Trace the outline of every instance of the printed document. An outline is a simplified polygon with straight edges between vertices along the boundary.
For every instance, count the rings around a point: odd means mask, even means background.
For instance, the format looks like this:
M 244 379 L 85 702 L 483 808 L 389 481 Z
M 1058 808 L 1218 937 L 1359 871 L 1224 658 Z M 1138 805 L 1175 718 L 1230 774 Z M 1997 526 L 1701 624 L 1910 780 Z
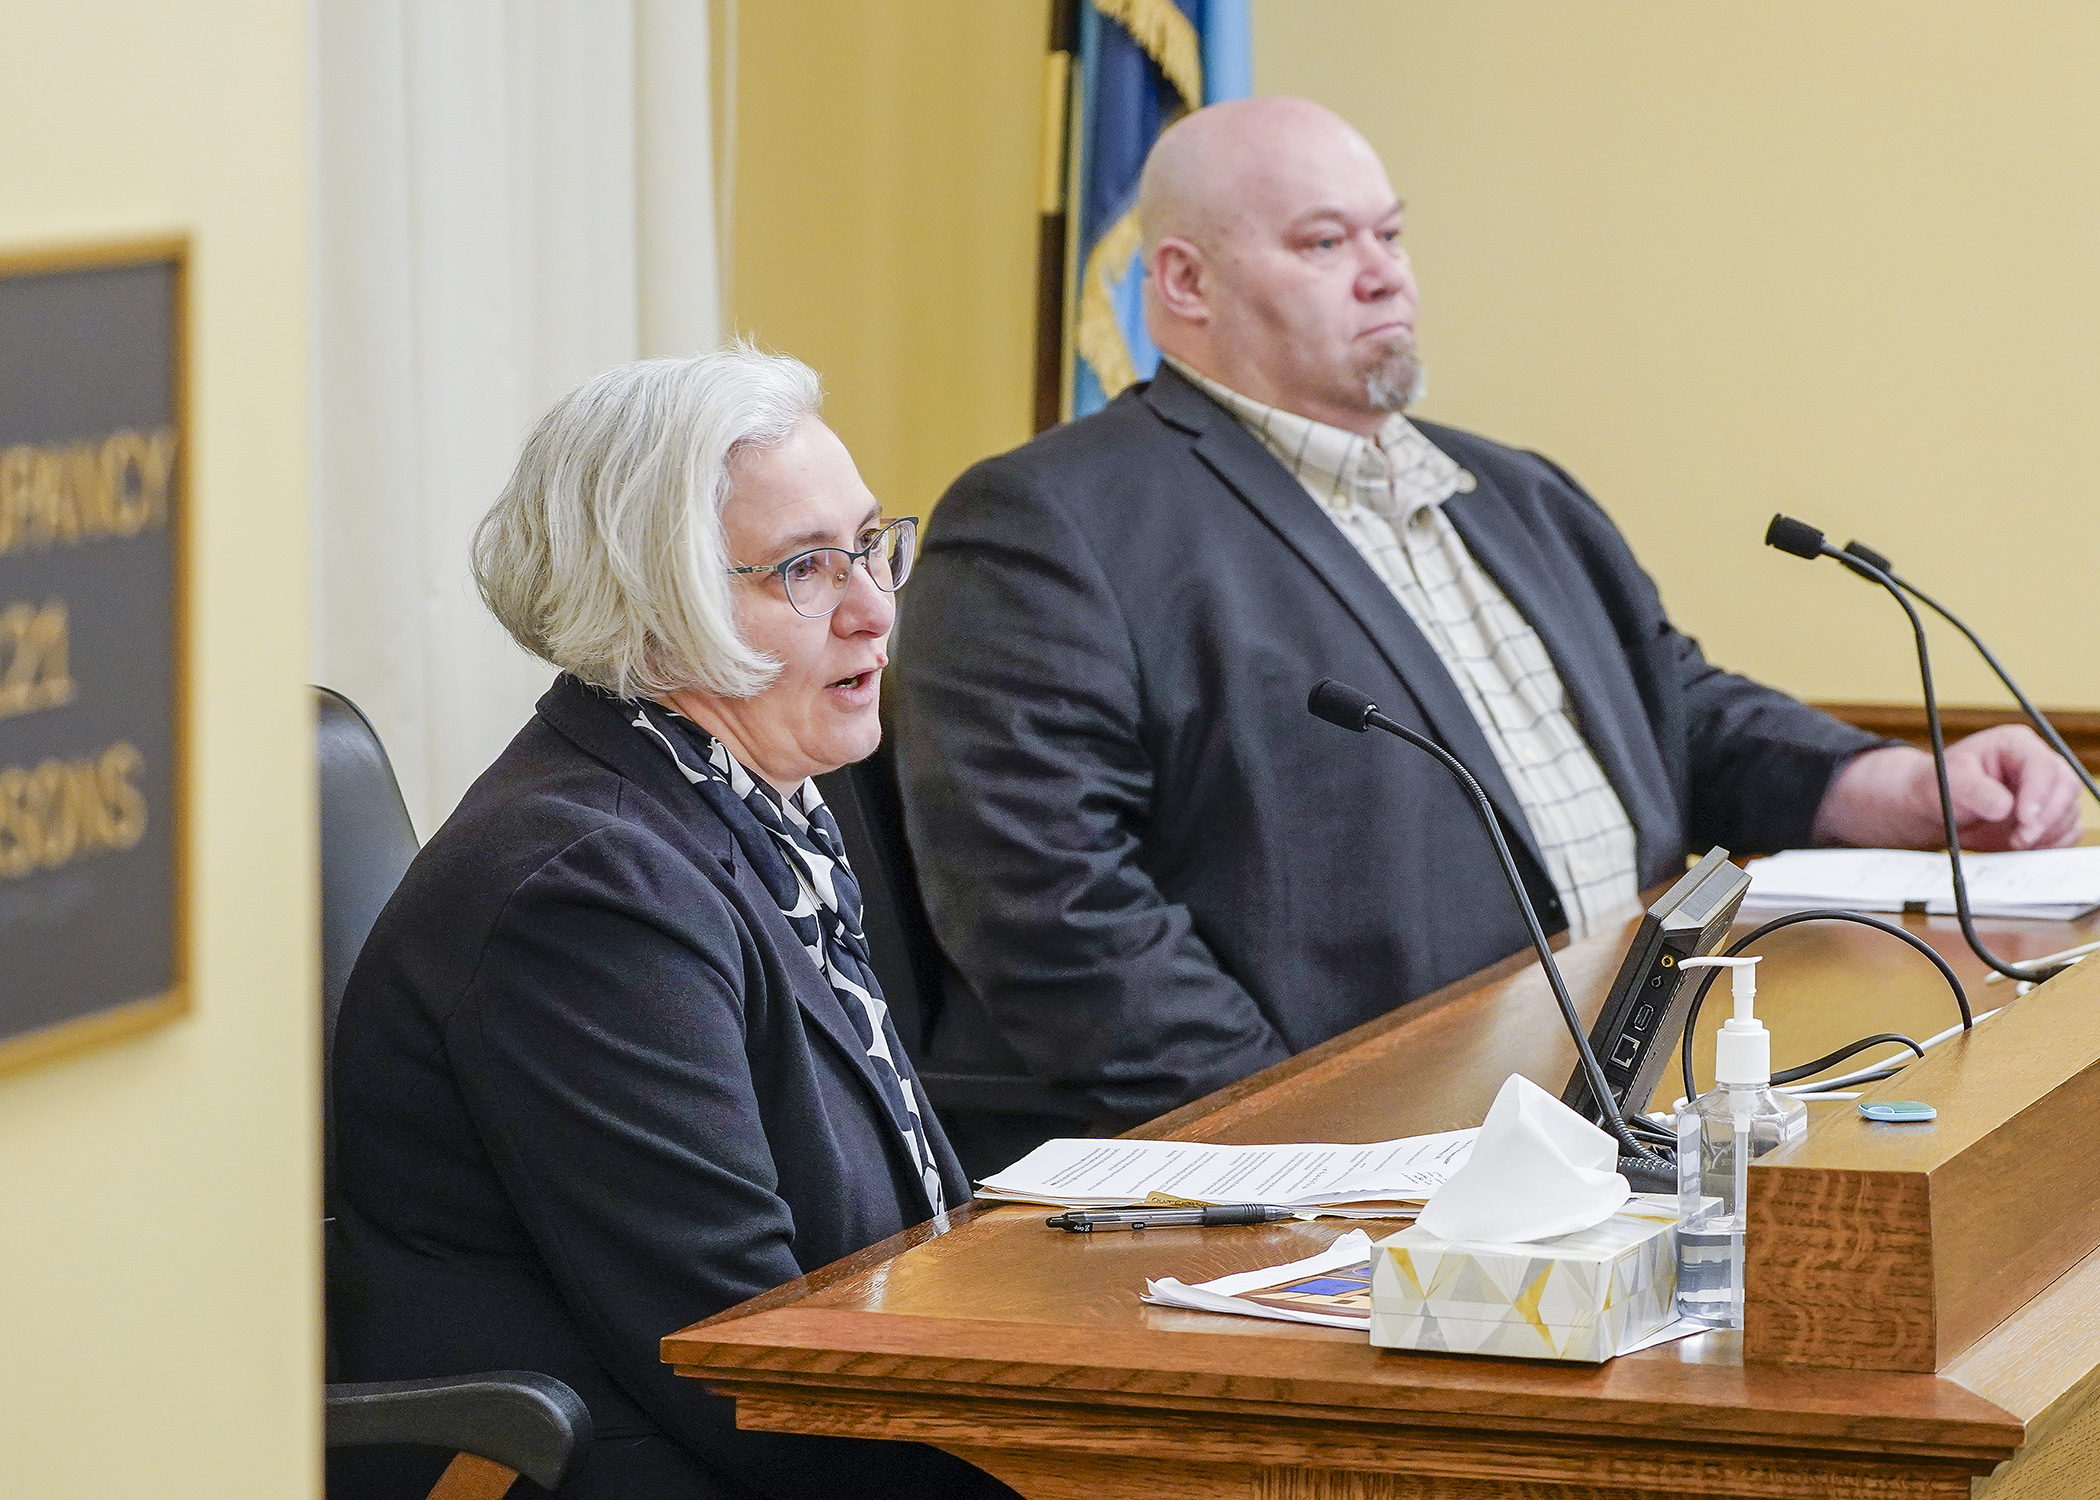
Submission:
M 1418 1204 L 1424 1201 L 1468 1158 L 1477 1128 L 1369 1144 L 1292 1144 L 1240 1146 L 1120 1139 L 1054 1139 L 978 1185 L 978 1198 L 1084 1208 L 1111 1208 L 1168 1203 L 1213 1204 L 1259 1203 L 1299 1208 L 1371 1203 Z
M 1746 908 L 1800 910 L 1824 906 L 1876 912 L 1919 911 L 1937 916 L 1955 913 L 1950 864 L 1944 852 L 1873 849 L 1812 849 L 1791 851 L 1748 863 L 1752 883 L 1743 903 Z M 2071 919 L 2100 906 L 2100 846 L 1962 855 L 1962 864 L 1972 910 L 1979 916 Z

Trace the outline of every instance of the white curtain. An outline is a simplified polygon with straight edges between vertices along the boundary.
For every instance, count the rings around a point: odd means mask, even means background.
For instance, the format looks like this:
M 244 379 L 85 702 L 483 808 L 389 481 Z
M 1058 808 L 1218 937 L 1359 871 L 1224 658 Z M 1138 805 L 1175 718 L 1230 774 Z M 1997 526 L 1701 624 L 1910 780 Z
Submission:
M 531 425 L 557 396 L 591 374 L 636 357 L 698 351 L 719 338 L 706 0 L 318 0 L 318 119 L 316 680 L 344 692 L 368 712 L 386 743 L 418 829 L 426 838 L 525 720 L 553 672 L 514 646 L 481 607 L 466 566 L 471 529 L 498 492 Z

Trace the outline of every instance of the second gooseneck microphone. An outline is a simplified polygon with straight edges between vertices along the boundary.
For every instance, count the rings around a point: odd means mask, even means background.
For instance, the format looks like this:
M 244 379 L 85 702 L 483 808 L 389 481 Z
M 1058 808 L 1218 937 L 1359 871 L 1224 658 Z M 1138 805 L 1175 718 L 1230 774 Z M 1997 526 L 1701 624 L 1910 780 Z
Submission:
M 1332 679 L 1324 679 L 1311 690 L 1307 709 L 1321 719 L 1357 733 L 1376 727 L 1430 754 L 1465 787 L 1493 843 L 1503 871 L 1577 1052 L 1594 1099 L 1607 1105 L 1601 1109 L 1606 1125 L 1623 1150 L 1619 1168 L 1639 1190 L 1668 1191 L 1675 1187 L 1674 1165 L 1657 1155 L 1636 1137 L 1618 1111 L 1607 1106 L 1616 1097 L 1595 1055 L 1487 795 L 1463 763 L 1441 745 L 1383 714 L 1367 693 Z
M 1884 587 L 1904 610 L 1913 627 L 1944 832 L 1950 863 L 1957 918 L 1965 941 L 1977 958 L 1999 973 L 2017 980 L 2038 980 L 2048 975 L 2001 959 L 1982 940 L 1975 927 L 1966 887 L 1957 825 L 1946 764 L 1945 747 L 1924 623 L 1893 578 L 1861 552 L 1842 552 L 1827 545 L 1824 533 L 1805 522 L 1775 513 L 1764 538 L 1768 546 L 1811 561 L 1825 556 L 1835 559 L 1851 571 Z
M 1897 573 L 1891 559 L 1855 539 L 1842 548 L 1840 560 L 1864 577 L 1869 576 L 1854 565 L 1860 561 L 1885 574 L 1888 580 L 1941 617 L 1965 637 L 2019 705 L 2032 727 L 2073 770 L 2089 793 L 2100 801 L 2100 785 L 2062 738 L 2045 714 L 2035 705 L 1977 633 L 1942 604 Z

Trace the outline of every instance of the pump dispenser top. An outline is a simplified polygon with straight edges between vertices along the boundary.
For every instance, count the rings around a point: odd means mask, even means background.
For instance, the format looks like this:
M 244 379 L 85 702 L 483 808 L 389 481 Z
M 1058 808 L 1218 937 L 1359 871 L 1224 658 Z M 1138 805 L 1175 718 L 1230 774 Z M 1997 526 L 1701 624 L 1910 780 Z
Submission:
M 1714 1080 L 1719 1085 L 1766 1085 L 1771 1079 L 1770 1034 L 1754 1014 L 1757 956 L 1745 957 L 1697 957 L 1684 960 L 1681 967 L 1728 967 L 1731 972 L 1734 1013 L 1717 1033 Z

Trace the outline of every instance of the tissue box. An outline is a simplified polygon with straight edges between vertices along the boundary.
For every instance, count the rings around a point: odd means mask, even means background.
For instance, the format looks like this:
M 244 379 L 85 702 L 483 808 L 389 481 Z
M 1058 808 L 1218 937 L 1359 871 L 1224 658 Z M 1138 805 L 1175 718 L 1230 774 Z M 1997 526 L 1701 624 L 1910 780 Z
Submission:
M 1674 1320 L 1679 1214 L 1674 1197 L 1642 1195 L 1631 1198 L 1614 1216 L 1585 1231 L 1526 1243 L 1439 1239 L 1415 1227 L 1381 1239 L 1373 1246 L 1370 1343 L 1385 1347 L 1600 1363 Z

